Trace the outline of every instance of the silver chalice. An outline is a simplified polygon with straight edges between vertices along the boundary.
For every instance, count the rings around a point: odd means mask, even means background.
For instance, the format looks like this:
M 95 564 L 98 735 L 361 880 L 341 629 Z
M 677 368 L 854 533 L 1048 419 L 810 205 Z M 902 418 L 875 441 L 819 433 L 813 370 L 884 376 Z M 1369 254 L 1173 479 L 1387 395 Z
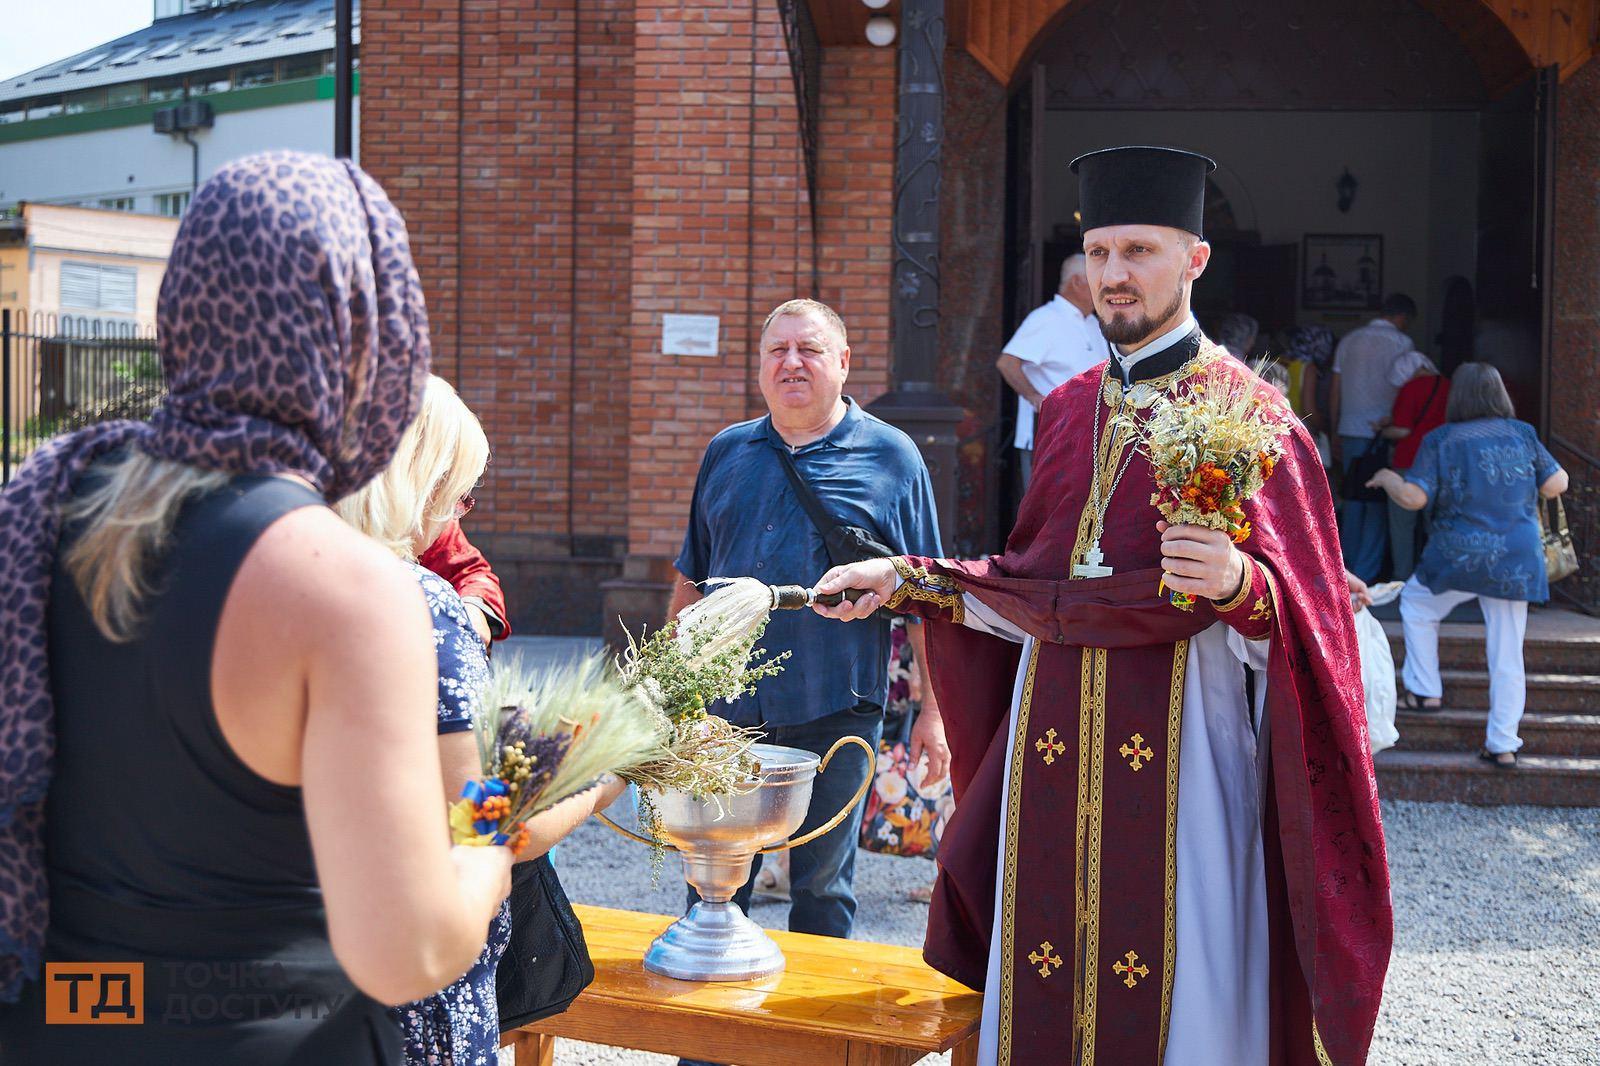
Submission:
M 732 902 L 732 897 L 750 876 L 754 855 L 781 851 L 810 842 L 837 827 L 864 798 L 872 783 L 877 753 L 860 737 L 848 736 L 837 741 L 823 758 L 802 749 L 757 743 L 751 751 L 760 763 L 759 784 L 748 792 L 714 801 L 698 799 L 679 790 L 663 790 L 651 797 L 660 819 L 662 842 L 681 854 L 686 879 L 702 899 L 654 940 L 643 958 L 646 970 L 679 980 L 733 981 L 757 979 L 780 972 L 786 964 L 780 946 Z M 854 743 L 867 753 L 867 774 L 851 800 L 827 822 L 799 838 L 788 839 L 801 825 L 809 807 L 814 776 L 824 771 L 839 748 Z M 656 843 L 601 817 L 612 828 L 643 843 Z

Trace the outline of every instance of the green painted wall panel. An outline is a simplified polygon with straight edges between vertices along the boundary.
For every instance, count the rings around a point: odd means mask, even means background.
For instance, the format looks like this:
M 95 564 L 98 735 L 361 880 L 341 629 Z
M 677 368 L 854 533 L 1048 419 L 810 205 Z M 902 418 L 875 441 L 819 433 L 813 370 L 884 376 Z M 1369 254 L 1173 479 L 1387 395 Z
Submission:
M 175 100 L 157 103 L 147 103 L 70 115 L 60 115 L 0 126 L 0 144 L 12 143 L 109 129 L 152 125 L 154 111 L 174 105 Z M 334 95 L 334 77 L 327 75 L 318 77 L 220 93 L 201 97 L 210 102 L 217 115 L 319 100 L 331 100 Z M 360 92 L 360 71 L 352 77 L 355 94 Z

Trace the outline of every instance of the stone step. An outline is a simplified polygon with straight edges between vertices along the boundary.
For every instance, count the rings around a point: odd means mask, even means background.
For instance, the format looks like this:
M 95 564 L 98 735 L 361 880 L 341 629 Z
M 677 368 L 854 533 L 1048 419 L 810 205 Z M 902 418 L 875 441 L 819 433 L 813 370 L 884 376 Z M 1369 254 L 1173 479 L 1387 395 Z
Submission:
M 1396 716 L 1396 726 L 1400 734 L 1395 751 L 1474 753 L 1483 745 L 1487 715 L 1483 710 L 1446 709 L 1435 713 L 1417 713 L 1400 709 Z M 1524 715 L 1518 731 L 1524 742 L 1523 752 L 1533 755 L 1600 757 L 1600 714 L 1551 714 L 1529 713 Z
M 1524 643 L 1524 662 L 1526 670 L 1547 673 L 1591 673 L 1600 668 L 1600 650 L 1593 643 L 1572 641 L 1530 641 Z M 1474 637 L 1441 637 L 1439 644 L 1439 661 L 1442 669 L 1486 670 L 1486 649 L 1482 635 Z M 1404 642 L 1397 629 L 1389 635 L 1392 656 L 1398 667 L 1404 660 Z
M 1538 673 L 1600 674 L 1600 620 L 1565 611 L 1537 610 L 1530 613 L 1524 648 L 1525 670 Z M 1447 623 L 1440 630 L 1439 655 L 1441 669 L 1487 669 L 1483 626 Z M 1404 650 L 1401 623 L 1393 618 L 1383 622 L 1397 667 L 1403 660 Z
M 1389 750 L 1375 756 L 1379 795 L 1385 798 L 1433 802 L 1458 802 L 1479 805 L 1521 804 L 1547 806 L 1600 807 L 1600 758 L 1541 755 L 1521 755 L 1517 769 L 1504 771 L 1476 758 L 1475 749 L 1467 753 Z
M 1529 710 L 1542 713 L 1600 714 L 1600 674 L 1526 673 L 1526 705 Z M 1482 670 L 1441 669 L 1440 673 L 1444 686 L 1444 706 L 1454 709 L 1487 709 L 1489 705 L 1489 675 Z

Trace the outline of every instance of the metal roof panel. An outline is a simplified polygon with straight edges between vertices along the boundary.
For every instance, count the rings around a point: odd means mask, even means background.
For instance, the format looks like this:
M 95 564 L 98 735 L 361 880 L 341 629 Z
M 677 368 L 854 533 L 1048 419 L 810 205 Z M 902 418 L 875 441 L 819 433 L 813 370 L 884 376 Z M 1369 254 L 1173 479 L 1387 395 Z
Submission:
M 333 0 L 253 0 L 228 7 L 207 9 L 162 20 L 140 30 L 0 82 L 0 103 L 46 94 L 69 92 L 334 49 L 335 44 Z M 354 40 L 360 40 L 359 4 L 356 0 Z M 306 28 L 284 37 L 284 30 L 303 24 Z

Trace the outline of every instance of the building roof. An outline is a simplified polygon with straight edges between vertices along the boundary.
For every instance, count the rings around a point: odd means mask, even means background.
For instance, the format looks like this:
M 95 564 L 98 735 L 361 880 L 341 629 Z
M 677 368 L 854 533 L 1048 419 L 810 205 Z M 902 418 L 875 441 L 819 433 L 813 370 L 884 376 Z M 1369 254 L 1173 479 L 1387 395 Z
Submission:
M 60 92 L 68 92 L 334 49 L 334 0 L 251 0 L 162 19 L 150 26 L 0 83 L 0 103 Z M 359 4 L 356 0 L 353 36 L 359 42 Z

